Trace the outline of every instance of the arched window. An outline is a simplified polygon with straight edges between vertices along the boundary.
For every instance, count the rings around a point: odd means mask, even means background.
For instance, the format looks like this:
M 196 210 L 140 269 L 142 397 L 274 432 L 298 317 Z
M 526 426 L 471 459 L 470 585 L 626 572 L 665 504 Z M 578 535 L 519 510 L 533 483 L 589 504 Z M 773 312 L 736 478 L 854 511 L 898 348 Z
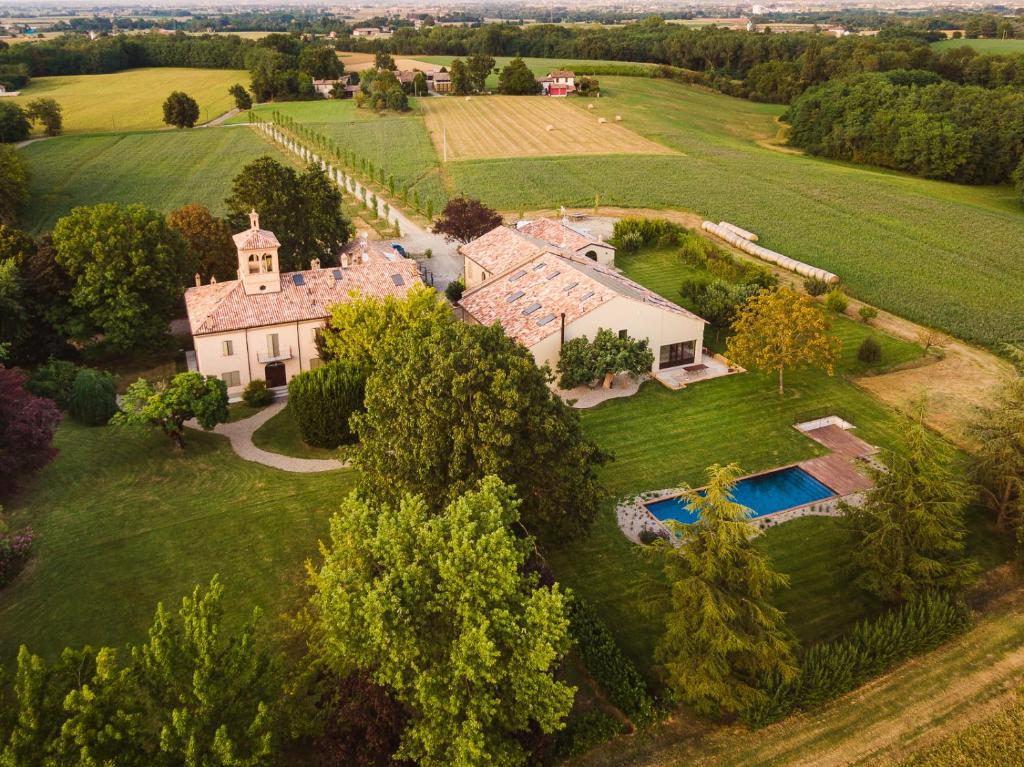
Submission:
M 251 254 L 248 259 L 248 268 L 249 274 L 254 274 L 259 273 L 260 269 L 260 263 L 259 256 L 255 254 Z
M 585 253 L 586 257 L 592 260 L 597 261 L 598 257 L 596 251 L 590 250 Z
M 263 265 L 262 271 L 269 273 L 273 271 L 272 257 L 270 253 L 266 253 L 262 255 Z

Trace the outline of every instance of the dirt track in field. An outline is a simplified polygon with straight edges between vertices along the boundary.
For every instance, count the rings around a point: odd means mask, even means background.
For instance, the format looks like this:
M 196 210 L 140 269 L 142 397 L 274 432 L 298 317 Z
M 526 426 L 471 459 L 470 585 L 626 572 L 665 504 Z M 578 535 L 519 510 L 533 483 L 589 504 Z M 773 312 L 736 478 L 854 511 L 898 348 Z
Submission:
M 674 150 L 649 140 L 613 121 L 601 123 L 597 115 L 567 103 L 565 99 L 534 96 L 489 96 L 485 97 L 450 97 L 426 99 L 422 103 L 426 124 L 439 156 L 444 157 L 444 131 L 447 133 L 447 160 L 460 160 L 541 156 L 622 154 L 671 154 Z
M 973 420 L 976 409 L 990 401 L 993 393 L 1015 372 L 1008 362 L 986 350 L 946 336 L 937 353 L 918 364 L 878 375 L 863 376 L 854 380 L 858 386 L 889 406 L 904 409 L 923 394 L 927 402 L 926 423 L 958 446 L 970 448 L 971 443 L 965 428 Z M 597 214 L 602 217 L 619 217 L 629 215 L 665 218 L 699 232 L 703 217 L 688 211 L 600 207 Z M 899 316 L 880 310 L 872 325 L 891 335 L 914 342 L 925 328 Z M 714 240 L 718 245 L 732 252 L 738 257 L 754 261 L 772 270 L 783 283 L 799 287 L 803 279 L 792 273 L 757 260 L 719 240 Z M 864 303 L 851 298 L 847 313 L 852 318 L 857 318 L 857 311 Z M 559 210 L 531 211 L 528 216 L 544 215 L 558 217 Z M 593 214 L 592 210 L 579 209 L 570 212 Z

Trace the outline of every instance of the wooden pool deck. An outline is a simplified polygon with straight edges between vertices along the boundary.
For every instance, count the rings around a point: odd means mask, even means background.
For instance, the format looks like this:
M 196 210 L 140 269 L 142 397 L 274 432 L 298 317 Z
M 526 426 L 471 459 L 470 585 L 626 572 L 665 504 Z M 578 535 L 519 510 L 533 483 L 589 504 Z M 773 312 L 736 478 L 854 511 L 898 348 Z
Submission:
M 869 489 L 873 484 L 870 478 L 857 469 L 856 459 L 866 459 L 878 452 L 877 448 L 853 435 L 838 426 L 830 425 L 804 432 L 806 435 L 831 451 L 827 455 L 801 462 L 799 466 L 810 475 L 830 488 L 840 497 Z

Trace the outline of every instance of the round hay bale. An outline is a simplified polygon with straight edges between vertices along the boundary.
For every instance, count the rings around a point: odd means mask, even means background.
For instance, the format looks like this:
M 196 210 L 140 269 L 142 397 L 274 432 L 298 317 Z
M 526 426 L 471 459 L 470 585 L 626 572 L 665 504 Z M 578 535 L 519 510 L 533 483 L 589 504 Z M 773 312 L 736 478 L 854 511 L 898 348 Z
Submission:
M 594 106 L 594 104 L 590 103 L 592 104 L 588 104 L 587 109 L 589 110 L 593 110 Z
M 607 123 L 607 119 L 602 117 L 598 119 L 599 124 L 602 124 Z
M 468 101 L 472 100 L 472 97 L 470 96 L 465 96 L 465 100 Z
M 616 115 L 615 118 L 615 122 L 621 122 L 622 120 L 622 119 L 621 115 Z
M 545 129 L 549 132 L 553 130 L 554 130 L 554 126 L 550 124 L 548 124 Z

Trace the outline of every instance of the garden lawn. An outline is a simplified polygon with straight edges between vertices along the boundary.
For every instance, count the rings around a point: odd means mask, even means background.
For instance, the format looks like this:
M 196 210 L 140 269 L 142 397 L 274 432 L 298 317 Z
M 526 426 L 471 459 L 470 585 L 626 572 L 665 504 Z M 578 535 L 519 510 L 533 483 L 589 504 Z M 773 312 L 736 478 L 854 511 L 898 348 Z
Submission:
M 353 474 L 345 470 L 320 474 L 290 474 L 238 459 L 225 438 L 189 430 L 186 451 L 176 451 L 168 438 L 158 433 L 85 427 L 66 421 L 59 429 L 56 444 L 61 453 L 21 496 L 6 505 L 16 525 L 29 523 L 40 537 L 27 569 L 0 594 L 0 664 L 8 667 L 21 643 L 53 659 L 64 646 L 111 645 L 143 640 L 158 600 L 176 609 L 182 596 L 218 572 L 226 588 L 225 606 L 231 623 L 236 624 L 256 606 L 262 608 L 270 625 L 278 627 L 281 613 L 296 610 L 302 598 L 305 558 L 317 558 L 317 540 L 327 536 L 329 517 L 353 485 Z
M 958 337 L 989 345 L 1024 337 L 1024 290 L 1024 262 L 1015 255 L 1024 251 L 1024 209 L 1010 186 L 972 187 L 922 179 L 887 171 L 801 156 L 773 146 L 783 107 L 750 102 L 667 81 L 642 78 L 601 77 L 602 99 L 565 99 L 580 110 L 593 103 L 595 117 L 623 116 L 621 126 L 676 150 L 679 154 L 660 156 L 628 155 L 540 158 L 486 159 L 447 163 L 445 169 L 453 188 L 506 211 L 602 205 L 690 210 L 715 221 L 728 220 L 759 234 L 762 245 L 839 274 L 851 295 L 920 323 L 937 326 Z
M 637 62 L 605 60 L 589 60 L 525 57 L 523 61 L 536 77 L 541 77 L 556 69 L 590 68 L 603 66 L 618 67 L 628 66 Z M 417 60 L 439 66 L 449 67 L 454 56 L 415 56 Z M 499 75 L 492 73 L 488 76 L 486 86 L 490 89 L 497 89 L 499 84 Z M 505 57 L 499 56 L 495 58 L 495 68 L 503 68 L 512 61 L 514 57 Z M 648 63 L 641 63 L 640 66 L 647 67 L 653 66 Z M 467 57 L 461 57 L 464 62 Z
M 792 427 L 794 423 L 836 413 L 854 424 L 857 436 L 877 446 L 899 449 L 902 424 L 893 412 L 853 385 L 847 378 L 865 371 L 854 355 L 862 338 L 875 334 L 883 348 L 883 362 L 873 370 L 914 362 L 922 356 L 921 348 L 849 320 L 837 319 L 833 330 L 844 342 L 839 369 L 834 377 L 810 370 L 787 373 L 785 397 L 778 397 L 771 376 L 749 373 L 701 382 L 676 392 L 654 382 L 645 383 L 633 397 L 612 400 L 581 412 L 586 433 L 616 457 L 602 469 L 601 478 L 613 499 L 627 498 L 641 492 L 704 483 L 706 466 L 736 462 L 749 474 L 824 454 L 821 446 Z M 662 631 L 665 607 L 661 571 L 621 534 L 616 523 L 612 501 L 600 513 L 589 536 L 548 554 L 556 578 L 583 594 L 597 609 L 621 645 L 650 681 L 656 680 L 652 651 Z M 777 568 L 791 577 L 791 589 L 777 593 L 774 601 L 786 612 L 788 627 L 805 643 L 835 637 L 860 619 L 874 614 L 880 606 L 850 583 L 849 539 L 837 518 L 810 517 L 775 526 L 758 539 L 758 545 L 771 556 Z M 692 272 L 671 250 L 660 249 L 618 258 L 618 263 L 630 277 L 672 299 L 679 295 L 670 288 Z M 989 532 L 985 516 L 972 513 L 969 549 L 987 568 L 1006 560 L 1011 552 Z
M 1024 54 L 1024 39 L 947 39 L 931 43 L 931 48 L 942 51 L 964 47 L 969 47 L 983 55 L 994 55 L 998 54 L 1011 55 Z
M 298 458 L 319 459 L 337 458 L 337 450 L 313 447 L 304 442 L 289 408 L 285 407 L 253 433 L 253 443 L 258 447 L 268 451 Z
M 64 109 L 64 133 L 141 130 L 164 128 L 162 105 L 172 91 L 184 91 L 196 100 L 200 109 L 199 123 L 207 122 L 235 107 L 234 101 L 227 89 L 235 83 L 248 84 L 249 72 L 236 70 L 185 68 L 140 68 L 109 74 L 59 76 L 34 78 L 14 101 L 22 105 L 36 98 L 54 98 Z
M 353 100 L 328 99 L 308 102 L 288 102 L 256 106 L 255 112 L 270 120 L 275 111 L 287 116 L 336 142 L 343 148 L 355 153 L 358 162 L 364 160 L 384 169 L 385 177 L 394 176 L 396 193 L 406 186 L 417 193 L 424 206 L 429 198 L 433 201 L 434 212 L 440 212 L 447 200 L 448 196 L 438 160 L 416 99 L 409 99 L 413 109 L 407 113 L 384 112 L 376 113 L 368 108 L 358 108 Z M 232 122 L 248 120 L 247 115 L 238 115 Z M 357 170 L 356 176 L 364 175 Z
M 281 160 L 278 152 L 248 127 L 230 127 L 186 131 L 66 136 L 33 143 L 20 150 L 31 171 L 30 200 L 24 218 L 23 226 L 36 235 L 51 230 L 57 219 L 69 213 L 73 207 L 104 202 L 140 203 L 164 212 L 194 202 L 205 204 L 216 216 L 224 213 L 223 201 L 230 192 L 232 180 L 245 164 L 264 154 L 270 154 Z

